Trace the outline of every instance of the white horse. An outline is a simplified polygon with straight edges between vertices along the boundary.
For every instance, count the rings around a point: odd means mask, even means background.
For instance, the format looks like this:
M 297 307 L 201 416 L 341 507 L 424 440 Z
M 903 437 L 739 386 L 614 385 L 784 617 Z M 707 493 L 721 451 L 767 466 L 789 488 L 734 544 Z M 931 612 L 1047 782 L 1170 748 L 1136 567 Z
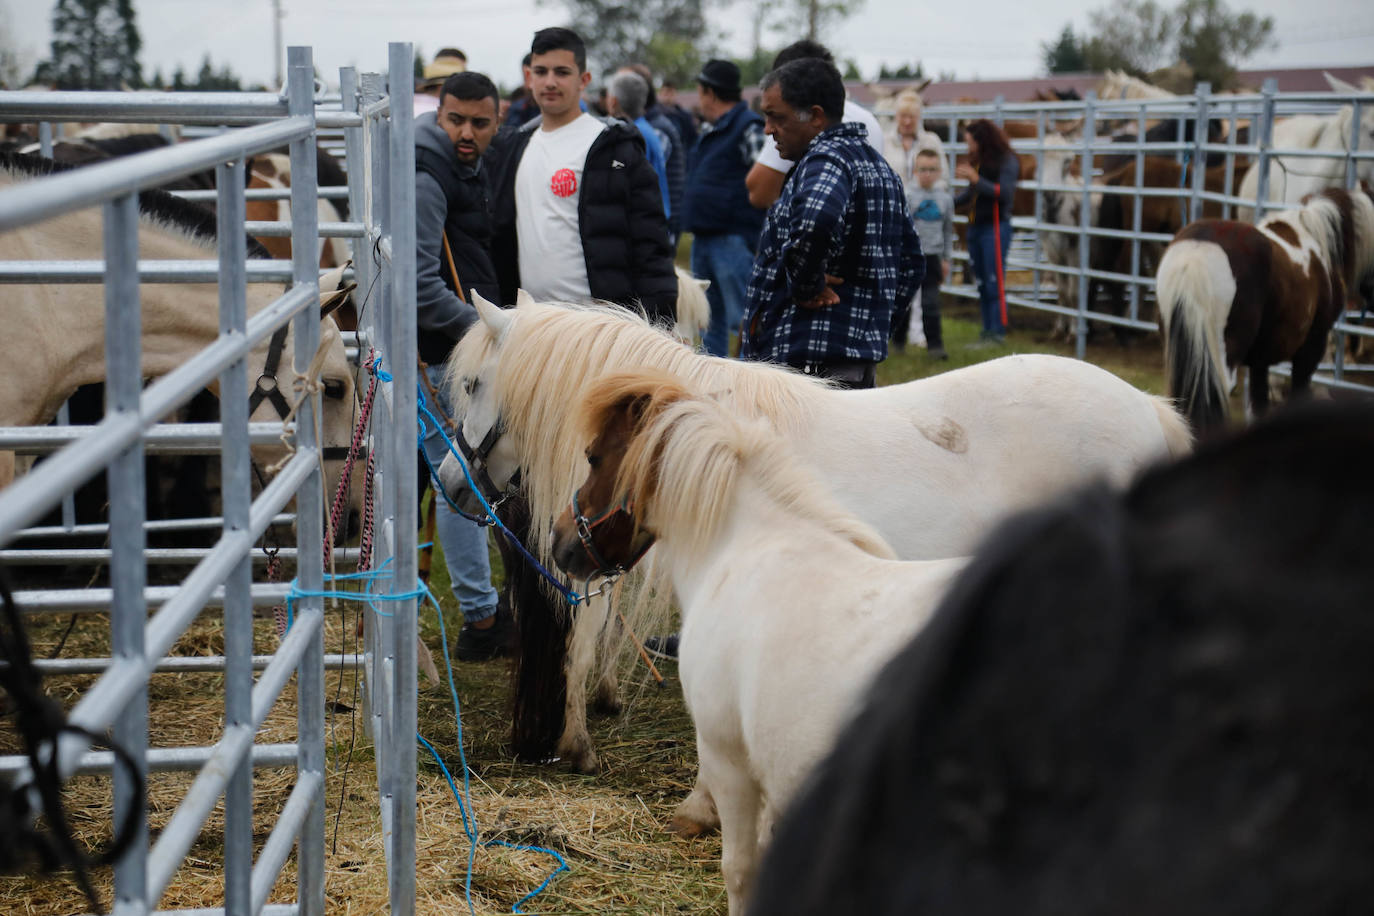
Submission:
M 710 305 L 705 293 L 712 281 L 697 279 L 682 267 L 675 267 L 678 286 L 678 295 L 676 303 L 676 321 L 674 331 L 677 337 L 690 346 L 694 346 L 710 323 Z
M 773 824 L 832 745 L 878 671 L 926 623 L 965 559 L 900 561 L 873 528 L 848 513 L 798 459 L 765 418 L 744 419 L 712 398 L 693 398 L 669 376 L 642 373 L 607 376 L 589 390 L 584 404 L 589 478 L 579 491 L 579 508 L 598 516 L 628 502 L 634 506 L 631 529 L 657 538 L 656 550 L 682 606 L 680 677 L 696 731 L 701 778 L 710 785 L 720 816 L 723 845 L 722 863 L 731 914 L 742 913 Z M 596 574 L 571 512 L 564 512 L 554 528 L 554 555 L 569 573 L 586 577 Z M 597 542 L 595 552 L 614 564 L 633 564 L 635 537 Z
M 103 286 L 52 283 L 10 285 L 5 288 L 0 360 L 6 383 L 0 387 L 0 426 L 38 425 L 49 422 L 78 386 L 105 381 Z M 218 294 L 216 284 L 146 284 L 140 284 L 143 376 L 150 378 L 168 374 L 215 340 L 219 335 Z M 145 194 L 139 232 L 140 259 L 204 259 L 214 255 L 213 217 L 167 194 Z M 76 260 L 102 256 L 102 210 L 89 207 L 0 235 L 0 260 Z M 336 324 L 322 315 L 320 345 L 315 361 L 322 384 L 319 446 L 333 450 L 348 447 L 358 406 L 353 377 Z M 293 399 L 293 334 L 287 326 L 276 373 L 264 373 L 271 342 L 262 342 L 247 359 L 249 379 L 272 375 L 285 403 Z M 247 309 L 250 317 L 280 296 L 280 286 L 248 284 Z M 0 190 L 31 178 L 24 163 L 12 159 L 13 165 L 0 168 Z M 250 418 L 258 423 L 283 421 L 276 398 L 263 398 Z M 254 446 L 255 460 L 268 467 L 285 455 L 285 445 Z M 331 458 L 325 462 L 325 493 L 333 493 L 342 471 L 342 460 Z M 0 465 L 0 487 L 9 483 L 14 473 L 12 452 Z M 350 510 L 361 511 L 361 486 L 352 487 Z M 325 312 L 343 299 L 336 292 L 321 307 Z
M 1318 158 L 1278 156 L 1270 158 L 1267 201 L 1297 204 L 1307 196 L 1329 187 L 1345 187 L 1346 166 L 1344 154 L 1350 150 L 1354 114 L 1353 105 L 1346 104 L 1332 115 L 1301 115 L 1274 122 L 1272 148 L 1329 151 L 1332 156 Z M 1363 105 L 1358 130 L 1360 151 L 1374 151 L 1374 105 Z M 1259 166 L 1256 161 L 1246 172 L 1237 194 L 1241 199 L 1258 200 Z M 1363 77 L 1360 88 L 1326 73 L 1325 77 L 1334 92 L 1347 93 L 1374 92 L 1374 78 Z M 1374 159 L 1356 159 L 1356 181 L 1374 182 Z M 1244 221 L 1254 220 L 1254 209 L 1249 207 L 1237 207 L 1237 219 Z
M 1144 394 L 1105 370 L 1078 360 L 1044 355 L 1011 356 L 905 384 L 863 391 L 842 391 L 778 366 L 697 355 L 641 318 L 615 307 L 539 304 L 522 295 L 516 308 L 505 311 L 474 295 L 480 319 L 451 353 L 448 364 L 452 396 L 464 419 L 462 434 L 468 443 L 490 442 L 486 459 L 473 463 L 503 489 L 521 466 L 538 549 L 548 556 L 547 525 L 562 509 L 583 475 L 584 457 L 573 409 L 586 386 L 608 372 L 650 369 L 669 370 L 694 392 L 717 393 L 745 416 L 766 416 L 829 485 L 839 503 L 877 529 L 904 559 L 931 559 L 967 554 L 991 526 L 1009 513 L 1095 476 L 1124 481 L 1157 457 L 1182 454 L 1192 445 L 1187 426 L 1166 400 Z M 582 611 L 575 621 L 561 755 L 585 771 L 595 767 L 595 752 L 585 724 L 585 682 L 599 614 Z M 448 459 L 441 469 L 442 482 L 456 501 L 474 507 L 455 461 Z M 709 804 L 696 793 L 679 811 L 685 829 L 710 824 Z

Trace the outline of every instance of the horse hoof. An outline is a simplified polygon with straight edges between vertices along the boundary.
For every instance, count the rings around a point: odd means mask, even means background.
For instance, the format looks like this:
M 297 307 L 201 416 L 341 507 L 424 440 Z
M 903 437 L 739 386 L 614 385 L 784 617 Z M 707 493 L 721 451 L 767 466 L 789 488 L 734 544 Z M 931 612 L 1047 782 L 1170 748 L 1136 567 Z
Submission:
M 599 760 L 595 751 L 590 751 L 581 755 L 575 755 L 568 758 L 574 771 L 583 775 L 595 775 L 599 770 Z
M 593 698 L 593 708 L 597 713 L 605 715 L 618 715 L 622 710 L 622 702 L 616 693 L 611 693 L 607 695 L 598 695 Z
M 704 824 L 693 819 L 680 815 L 675 815 L 670 821 L 666 829 L 670 833 L 685 839 L 690 839 L 707 835 L 718 829 L 719 824 Z

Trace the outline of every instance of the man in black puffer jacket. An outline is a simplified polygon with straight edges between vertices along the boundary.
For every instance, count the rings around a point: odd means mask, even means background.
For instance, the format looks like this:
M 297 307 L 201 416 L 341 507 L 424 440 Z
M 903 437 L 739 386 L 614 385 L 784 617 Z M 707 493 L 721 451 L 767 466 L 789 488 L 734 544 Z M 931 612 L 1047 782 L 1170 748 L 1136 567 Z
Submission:
M 530 82 L 541 117 L 498 137 L 487 157 L 494 191 L 492 256 L 498 272 L 502 302 L 513 302 L 517 288 L 523 288 L 536 299 L 574 301 L 601 299 L 644 310 L 656 323 L 674 323 L 677 286 L 658 178 L 644 155 L 644 141 L 634 125 L 602 121 L 579 110 L 580 94 L 590 80 L 584 45 L 576 33 L 559 27 L 538 31 L 531 48 Z
M 416 118 L 416 240 L 418 351 L 443 413 L 453 414 L 443 383 L 444 363 L 455 344 L 478 317 L 470 301 L 474 289 L 492 301 L 501 301 L 489 247 L 491 236 L 490 195 L 482 157 L 497 130 L 499 94 L 487 76 L 470 71 L 451 75 L 442 86 L 439 111 Z M 491 585 L 486 529 L 462 517 L 441 502 L 436 511 L 436 532 L 443 549 L 452 587 L 466 621 L 458 635 L 457 656 L 463 661 L 484 660 L 507 651 L 514 623 Z M 429 461 L 437 467 L 449 450 L 439 431 L 427 426 L 424 448 Z

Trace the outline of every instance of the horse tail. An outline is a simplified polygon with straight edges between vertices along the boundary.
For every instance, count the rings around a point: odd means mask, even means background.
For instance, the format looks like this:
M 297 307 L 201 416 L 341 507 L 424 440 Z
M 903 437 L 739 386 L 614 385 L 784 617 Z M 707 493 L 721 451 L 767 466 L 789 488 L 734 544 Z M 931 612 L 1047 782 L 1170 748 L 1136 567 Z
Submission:
M 502 537 L 498 537 L 509 599 L 516 618 L 517 644 L 514 648 L 512 750 L 518 759 L 529 762 L 542 762 L 552 757 L 563 728 L 567 686 L 565 667 L 571 615 L 543 584 L 542 578 L 529 567 L 524 557 Z M 504 502 L 498 511 L 502 521 L 522 543 L 529 543 L 531 526 L 529 505 L 521 491 Z
M 1159 264 L 1156 294 L 1164 330 L 1166 374 L 1170 396 L 1176 399 L 1195 431 L 1200 432 L 1223 425 L 1227 415 L 1229 391 L 1224 353 L 1223 333 L 1236 291 L 1236 284 L 1226 252 L 1216 243 L 1183 238 L 1170 244 Z
M 1152 398 L 1164 439 L 1168 456 L 1173 459 L 1181 458 L 1191 452 L 1194 444 L 1194 435 L 1186 419 L 1180 414 L 1173 401 L 1167 398 L 1156 397 Z

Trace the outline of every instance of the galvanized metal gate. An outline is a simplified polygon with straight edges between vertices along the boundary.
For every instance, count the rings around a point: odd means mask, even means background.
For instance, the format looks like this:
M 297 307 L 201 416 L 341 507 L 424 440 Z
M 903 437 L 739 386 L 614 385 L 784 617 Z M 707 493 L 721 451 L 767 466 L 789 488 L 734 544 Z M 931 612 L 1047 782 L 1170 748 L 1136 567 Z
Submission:
M 391 378 L 379 386 L 370 445 L 376 452 L 376 554 L 393 574 L 375 585 L 391 598 L 385 614 L 369 613 L 365 661 L 387 851 L 392 913 L 414 911 L 415 709 L 415 298 L 411 45 L 391 44 L 388 77 L 342 71 L 341 105 L 317 110 L 310 48 L 289 49 L 289 80 L 282 93 L 0 93 L 0 121 L 133 121 L 236 126 L 203 139 L 19 185 L 0 194 L 0 233 L 95 204 L 104 206 L 104 258 L 78 262 L 0 262 L 0 283 L 105 282 L 107 394 L 106 418 L 94 427 L 0 429 L 0 449 L 58 450 L 0 498 L 0 562 L 105 561 L 110 567 L 110 589 L 20 591 L 20 609 L 29 614 L 108 611 L 111 621 L 111 658 L 53 660 L 42 665 L 50 673 L 101 672 L 70 712 L 71 721 L 110 737 L 136 760 L 139 781 L 151 770 L 195 770 L 198 775 L 156 841 L 149 846 L 145 811 L 134 810 L 141 833 L 115 869 L 115 912 L 152 913 L 209 815 L 224 798 L 224 905 L 196 913 L 322 914 L 325 900 L 325 668 L 356 665 L 348 656 L 324 656 L 324 497 L 315 421 L 320 395 L 304 398 L 290 427 L 295 454 L 254 499 L 249 448 L 282 434 L 282 424 L 249 423 L 246 357 L 291 321 L 295 372 L 305 373 L 319 344 L 315 142 L 320 127 L 344 130 L 352 221 L 326 228 L 328 234 L 354 239 L 359 291 L 373 290 L 358 348 L 379 355 Z M 218 261 L 139 261 L 137 189 L 208 167 L 217 176 Z M 143 387 L 139 282 L 197 282 L 219 284 L 220 338 L 179 369 Z M 149 747 L 147 684 L 159 671 L 223 670 L 224 730 L 212 747 Z M 207 449 L 222 454 L 223 519 L 159 523 L 145 519 L 144 453 L 154 448 Z M 245 261 L 245 157 L 289 143 L 292 172 L 290 224 L 248 226 L 255 233 L 291 234 L 292 262 Z M 111 494 L 108 527 L 109 549 L 42 556 L 21 550 L 33 524 L 82 482 L 105 469 Z M 295 499 L 297 581 L 291 585 L 254 581 L 252 549 L 267 528 L 291 519 L 283 510 Z M 85 740 L 69 736 L 56 749 L 63 780 L 78 772 L 113 772 L 115 824 L 137 803 L 132 780 L 106 753 L 91 752 Z M 253 768 L 295 766 L 295 786 L 253 861 Z M 218 658 L 166 659 L 172 645 L 205 608 L 223 607 L 224 655 Z M 286 744 L 257 744 L 254 735 L 293 676 L 297 683 L 297 740 Z M 254 655 L 253 608 L 281 603 L 290 595 L 295 619 L 273 654 Z M 157 423 L 217 378 L 222 420 L 212 427 Z M 146 532 L 208 525 L 222 531 L 216 544 L 206 550 L 147 550 Z M 264 310 L 246 315 L 246 283 L 286 281 L 292 288 Z M 172 559 L 196 565 L 176 587 L 147 587 L 147 565 Z M 294 846 L 298 873 L 296 901 L 266 902 Z M 25 780 L 25 758 L 0 758 L 0 772 Z M 78 530 L 64 512 L 64 524 L 37 533 L 56 534 Z
M 928 127 L 935 125 L 947 152 L 946 175 L 954 175 L 954 158 L 966 151 L 957 123 L 984 117 L 1001 124 L 1013 120 L 1035 124 L 1035 137 L 1011 140 L 1015 152 L 1036 157 L 1036 179 L 1018 186 L 1034 192 L 1034 214 L 1013 217 L 1014 241 L 1007 258 L 1007 271 L 1031 271 L 1031 283 L 1008 283 L 1007 305 L 1056 313 L 1072 319 L 1079 357 L 1084 356 L 1088 320 L 1153 332 L 1159 327 L 1144 308 L 1152 301 L 1155 280 L 1142 263 L 1141 243 L 1167 244 L 1173 236 L 1141 231 L 1141 207 L 1134 206 L 1133 226 L 1123 231 L 1098 227 L 1092 224 L 1093 197 L 1112 194 L 1139 201 L 1154 197 L 1179 201 L 1186 223 L 1201 216 L 1204 202 L 1219 204 L 1225 218 L 1258 219 L 1264 212 L 1295 205 L 1271 199 L 1270 174 L 1272 162 L 1284 163 L 1281 173 L 1295 169 L 1291 162 L 1339 165 L 1340 185 L 1355 189 L 1361 177 L 1369 179 L 1374 168 L 1374 142 L 1360 127 L 1374 107 L 1374 93 L 1279 93 L 1272 78 L 1258 95 L 1213 94 L 1204 82 L 1193 95 L 1161 99 L 1098 99 L 1091 91 L 1083 101 L 931 106 L 923 114 Z M 1352 115 L 1341 150 L 1323 152 L 1274 145 L 1274 123 L 1292 115 L 1332 114 L 1343 106 L 1351 107 Z M 1211 156 L 1224 159 L 1225 193 L 1205 190 L 1205 169 L 1191 169 L 1191 182 L 1172 188 L 1144 187 L 1142 166 L 1146 157 L 1165 156 L 1183 164 L 1204 162 Z M 1333 387 L 1374 390 L 1344 378 L 1348 370 L 1374 371 L 1374 365 L 1356 367 L 1345 364 L 1344 336 L 1374 337 L 1374 328 L 1347 313 L 1334 330 L 1334 361 L 1322 364 L 1313 382 Z M 1130 243 L 1131 270 L 1127 273 L 1095 269 L 1088 263 L 1093 238 L 1120 238 Z M 1102 311 L 1090 300 L 1088 278 L 1125 283 L 1129 308 L 1121 315 Z M 1135 164 L 1135 187 L 1109 187 L 1093 182 L 1102 175 L 1101 162 L 1107 156 L 1131 156 Z M 1146 141 L 1147 122 L 1177 123 L 1180 138 L 1190 126 L 1194 140 Z M 1072 225 L 1054 221 L 1049 205 L 1057 195 L 1078 197 L 1077 220 Z M 1258 164 L 1258 185 L 1253 197 L 1229 193 L 1247 168 L 1242 156 Z M 1075 157 L 1087 182 L 1047 173 L 1047 164 L 1062 163 Z M 1055 126 L 1082 120 L 1082 132 L 1066 143 L 1056 136 Z M 1050 258 L 1046 249 L 1067 238 L 1073 254 L 1066 263 Z M 977 299 L 975 287 L 948 281 L 945 293 Z M 1227 125 L 1226 140 L 1209 142 L 1209 120 Z M 1112 127 L 1131 129 L 1139 139 L 1122 142 L 1111 138 Z M 1249 123 L 1250 142 L 1238 142 L 1239 128 Z M 967 260 L 967 252 L 957 251 L 955 260 Z M 1056 278 L 1070 278 L 1070 284 L 1056 284 Z M 966 183 L 951 181 L 956 191 Z

